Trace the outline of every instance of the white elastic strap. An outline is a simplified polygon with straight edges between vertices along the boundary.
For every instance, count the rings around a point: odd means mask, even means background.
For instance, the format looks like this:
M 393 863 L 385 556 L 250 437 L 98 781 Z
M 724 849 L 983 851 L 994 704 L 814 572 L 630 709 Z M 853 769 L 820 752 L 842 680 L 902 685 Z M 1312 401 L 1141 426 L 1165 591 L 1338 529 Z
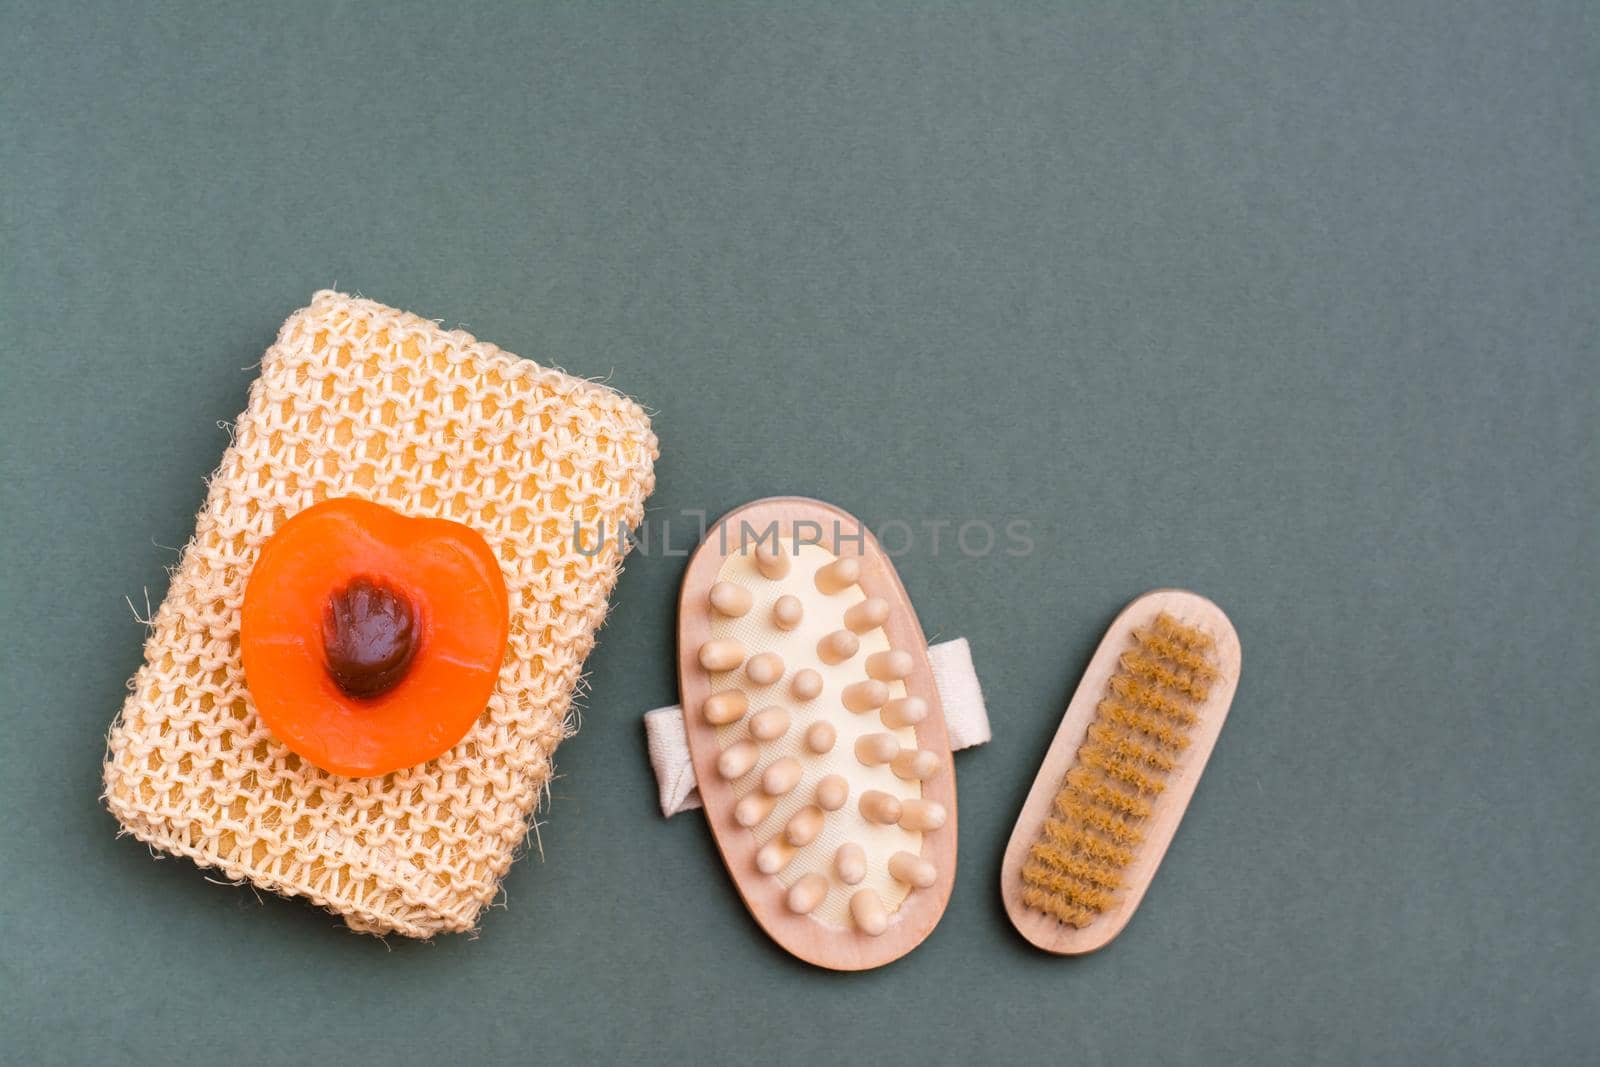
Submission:
M 929 646 L 928 651 L 935 685 L 939 692 L 951 748 L 959 750 L 987 743 L 993 736 L 967 640 L 960 638 Z M 660 807 L 665 818 L 702 806 L 689 751 L 681 706 L 674 705 L 651 710 L 644 715 L 649 757 L 658 785 Z

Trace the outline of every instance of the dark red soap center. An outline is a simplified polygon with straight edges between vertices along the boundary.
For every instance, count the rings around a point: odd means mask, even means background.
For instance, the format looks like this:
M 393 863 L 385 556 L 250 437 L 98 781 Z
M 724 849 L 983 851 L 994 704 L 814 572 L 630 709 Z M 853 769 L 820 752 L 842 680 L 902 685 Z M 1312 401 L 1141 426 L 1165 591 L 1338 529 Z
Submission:
M 322 630 L 325 667 L 342 692 L 357 698 L 377 697 L 402 681 L 418 648 L 419 636 L 415 607 L 402 592 L 372 579 L 358 576 L 342 589 L 330 595 L 323 611 Z

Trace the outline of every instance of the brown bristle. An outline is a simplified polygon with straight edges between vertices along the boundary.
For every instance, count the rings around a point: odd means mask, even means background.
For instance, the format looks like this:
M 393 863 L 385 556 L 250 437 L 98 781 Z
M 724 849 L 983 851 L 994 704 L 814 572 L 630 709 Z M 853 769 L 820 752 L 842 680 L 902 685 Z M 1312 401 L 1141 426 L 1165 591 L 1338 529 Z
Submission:
M 1210 651 L 1214 646 L 1214 640 L 1211 635 L 1202 630 L 1182 624 L 1163 611 L 1154 622 L 1154 631 L 1187 647 L 1199 651 Z
M 1120 867 L 1110 866 L 1084 856 L 1071 849 L 1063 848 L 1045 839 L 1041 839 L 1035 846 L 1031 854 L 1032 859 L 1047 866 L 1054 871 L 1107 890 L 1115 890 L 1123 884 L 1119 874 Z
M 1167 660 L 1198 678 L 1207 681 L 1214 680 L 1217 674 L 1216 670 L 1203 654 L 1175 640 L 1153 630 L 1135 629 L 1133 633 L 1136 640 L 1151 653 Z
M 1218 671 L 1207 655 L 1214 645 L 1211 636 L 1163 613 L 1148 627 L 1133 630 L 1133 646 L 1119 657 L 1119 666 L 1055 799 L 1055 816 L 1047 819 L 1022 868 L 1023 903 L 1073 927 L 1085 927 L 1115 905 L 1123 871 L 1135 861 L 1145 821 L 1188 745 L 1187 730 L 1198 721 L 1199 706 L 1205 702 Z
M 1055 799 L 1055 807 L 1062 818 L 1095 829 L 1112 841 L 1135 845 L 1143 840 L 1143 833 L 1137 824 L 1118 813 L 1099 805 L 1075 790 L 1064 789 Z
M 1142 796 L 1153 796 L 1159 794 L 1164 787 L 1164 782 L 1158 777 L 1151 775 L 1135 764 L 1121 757 L 1115 752 L 1091 740 L 1079 748 L 1078 757 L 1081 764 L 1098 769 L 1109 778 L 1132 787 Z
M 1168 694 L 1123 672 L 1119 672 L 1111 678 L 1109 685 L 1111 692 L 1133 705 L 1158 712 L 1186 728 L 1196 722 L 1196 714 L 1193 708 L 1181 697 Z
M 1035 889 L 1046 890 L 1070 905 L 1101 911 L 1108 909 L 1115 901 L 1115 891 L 1101 887 L 1069 872 L 1060 870 L 1044 860 L 1034 851 L 1023 868 L 1022 875 L 1025 884 Z
M 1098 916 L 1098 910 L 1069 904 L 1065 898 L 1043 889 L 1030 886 L 1025 888 L 1021 898 L 1026 906 L 1050 915 L 1060 921 L 1079 928 L 1089 925 Z
M 1160 771 L 1170 771 L 1176 766 L 1176 757 L 1160 748 L 1143 742 L 1112 723 L 1095 721 L 1089 728 L 1088 737 L 1097 744 L 1112 752 L 1121 760 L 1142 763 Z
M 1135 852 L 1093 832 L 1088 826 L 1070 824 L 1056 818 L 1046 819 L 1042 832 L 1044 837 L 1064 847 L 1076 848 L 1088 855 L 1119 867 L 1125 867 L 1133 862 Z
M 1188 745 L 1188 739 L 1181 729 L 1173 727 L 1157 716 L 1113 697 L 1108 697 L 1100 703 L 1098 711 L 1101 718 L 1147 736 L 1170 748 L 1181 749 Z
M 1120 663 L 1126 672 L 1146 682 L 1170 690 L 1194 700 L 1204 702 L 1210 688 L 1206 682 L 1184 671 L 1174 670 L 1165 662 L 1143 652 L 1129 651 L 1120 656 Z
M 1148 817 L 1152 810 L 1149 802 L 1141 797 L 1122 788 L 1099 772 L 1085 767 L 1080 764 L 1069 770 L 1066 779 L 1067 785 L 1080 795 L 1101 807 L 1134 820 L 1141 820 Z

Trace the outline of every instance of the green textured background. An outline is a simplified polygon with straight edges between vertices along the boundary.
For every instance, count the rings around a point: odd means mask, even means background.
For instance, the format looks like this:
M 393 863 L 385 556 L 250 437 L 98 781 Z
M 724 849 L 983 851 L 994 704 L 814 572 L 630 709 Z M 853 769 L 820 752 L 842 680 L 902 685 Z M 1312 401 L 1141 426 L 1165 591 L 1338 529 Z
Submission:
M 1 710 L 0 1057 L 18 1062 L 562 1062 L 575 1061 L 1227 1063 L 1577 1063 L 1600 1045 L 1597 526 L 1595 19 L 1577 3 L 885 5 L 809 11 L 714 5 L 169 7 L 4 4 L 0 38 Z M 820 495 L 877 522 L 1026 521 L 1036 551 L 971 559 L 926 537 L 898 562 L 929 634 L 972 639 L 996 740 L 960 758 L 961 869 L 950 909 L 929 941 L 895 966 L 856 977 L 809 970 L 768 943 L 742 909 L 699 817 L 659 818 L 637 713 L 671 701 L 676 558 L 632 561 L 595 656 L 581 734 L 564 746 L 538 853 L 517 863 L 478 937 L 383 945 L 306 906 L 210 884 L 186 861 L 154 862 L 97 804 L 100 753 L 144 636 L 125 601 L 158 600 L 261 353 L 288 312 L 333 284 L 470 329 L 523 355 L 610 380 L 658 413 L 658 518 L 786 491 Z M 1245 645 L 1244 682 L 1211 767 L 1142 910 L 1112 948 L 1077 962 L 1035 953 L 1009 929 L 995 884 L 1004 840 L 1079 670 L 1119 605 L 1162 583 L 1200 589 L 1230 610 Z

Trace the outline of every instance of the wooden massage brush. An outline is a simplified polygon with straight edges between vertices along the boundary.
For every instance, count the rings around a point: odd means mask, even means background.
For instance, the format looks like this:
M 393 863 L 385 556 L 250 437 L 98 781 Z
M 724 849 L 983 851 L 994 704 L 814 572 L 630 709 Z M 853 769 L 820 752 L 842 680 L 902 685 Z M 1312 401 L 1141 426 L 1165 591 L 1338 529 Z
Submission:
M 1208 599 L 1180 590 L 1157 590 L 1134 600 L 1115 620 L 1089 663 L 1025 802 L 1009 842 L 1002 869 L 1002 896 L 1013 925 L 1035 946 L 1059 954 L 1084 954 L 1104 946 L 1122 930 L 1141 900 L 1172 839 L 1227 716 L 1238 680 L 1241 661 L 1239 639 L 1226 615 Z
M 759 924 L 786 950 L 816 965 L 839 970 L 863 970 L 893 961 L 919 944 L 937 924 L 952 889 L 956 854 L 955 787 L 950 748 L 921 627 L 889 559 L 859 520 L 829 505 L 802 498 L 770 498 L 744 506 L 719 520 L 693 558 L 684 577 L 679 610 L 679 674 L 687 740 L 711 830 L 739 892 Z

